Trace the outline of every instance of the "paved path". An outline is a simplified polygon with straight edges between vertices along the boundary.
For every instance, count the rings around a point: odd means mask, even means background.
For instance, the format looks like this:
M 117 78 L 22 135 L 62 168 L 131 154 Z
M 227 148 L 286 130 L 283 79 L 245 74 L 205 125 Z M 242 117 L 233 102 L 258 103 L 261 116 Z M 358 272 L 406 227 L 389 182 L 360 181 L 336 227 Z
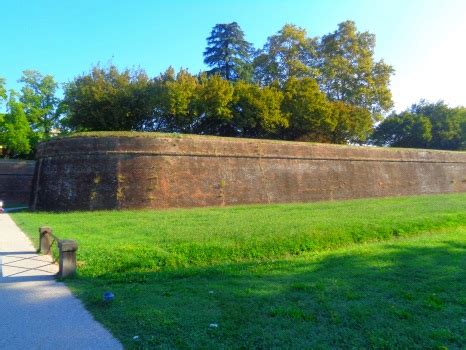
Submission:
M 42 350 L 55 349 L 122 349 L 121 344 L 87 312 L 83 306 L 63 283 L 55 281 L 54 276 L 58 269 L 56 265 L 52 263 L 50 257 L 36 254 L 34 248 L 26 236 L 19 229 L 7 214 L 0 214 L 0 349 L 4 350 L 15 349 L 38 349 Z

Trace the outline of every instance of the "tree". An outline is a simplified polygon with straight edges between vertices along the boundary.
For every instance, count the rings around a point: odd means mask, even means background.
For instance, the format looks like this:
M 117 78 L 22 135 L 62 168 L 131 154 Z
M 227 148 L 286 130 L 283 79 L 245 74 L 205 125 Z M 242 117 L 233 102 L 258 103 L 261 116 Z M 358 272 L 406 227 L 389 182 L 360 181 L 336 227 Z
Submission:
M 39 140 L 47 140 L 51 137 L 51 133 L 54 128 L 58 127 L 61 111 L 58 107 L 59 105 L 59 100 L 56 96 L 56 91 L 58 86 L 51 75 L 45 75 L 33 70 L 25 70 L 19 82 L 24 84 L 21 90 L 20 100 L 23 106 L 25 115 L 26 115 L 32 129 L 37 135 Z
M 282 105 L 282 110 L 284 114 L 288 116 L 289 123 L 289 127 L 282 132 L 285 139 L 324 142 L 329 142 L 329 136 L 336 127 L 336 122 L 334 114 L 332 112 L 331 105 L 324 94 L 320 90 L 316 81 L 311 78 L 306 78 L 298 79 L 292 76 L 285 84 L 283 88 L 284 98 Z
M 218 24 L 213 27 L 211 34 L 207 39 L 208 45 L 204 53 L 204 63 L 211 67 L 210 74 L 218 74 L 225 79 L 230 81 L 234 80 L 243 79 L 248 80 L 252 74 L 250 65 L 251 61 L 252 45 L 244 39 L 244 34 L 237 22 L 233 22 L 226 24 Z
M 390 78 L 394 71 L 392 67 L 386 64 L 381 60 L 377 62 L 374 58 L 375 36 L 367 32 L 358 32 L 355 23 L 350 20 L 339 24 L 338 29 L 333 33 L 323 36 L 318 46 L 318 67 L 320 72 L 318 80 L 322 90 L 327 94 L 328 98 L 334 101 L 341 101 L 367 109 L 373 114 L 375 121 L 379 120 L 382 112 L 388 111 L 393 105 L 391 93 L 389 88 Z
M 260 87 L 255 84 L 239 81 L 234 85 L 233 108 L 233 122 L 238 133 L 238 136 L 249 137 L 275 137 L 280 130 L 288 127 L 288 120 L 285 115 L 281 112 L 281 104 L 283 100 L 283 94 L 278 88 L 272 87 Z
M 17 100 L 16 92 L 10 91 L 9 97 L 7 103 L 7 113 L 0 116 L 0 144 L 6 148 L 5 156 L 12 157 L 26 156 L 31 152 L 33 137 L 31 128 L 27 117 L 26 116 L 23 103 Z M 2 97 L 6 98 L 6 93 L 2 93 Z
M 199 87 L 199 82 L 197 77 L 192 75 L 186 70 L 181 69 L 176 75 L 174 70 L 170 67 L 165 72 L 155 79 L 151 91 L 151 97 L 155 100 L 152 124 L 152 130 L 172 132 L 183 132 L 188 133 L 192 132 L 193 125 L 196 119 L 196 98 Z
M 338 144 L 357 143 L 361 143 L 367 140 L 373 130 L 373 123 L 371 114 L 367 109 L 349 104 L 341 101 L 334 101 L 330 104 L 336 125 L 327 142 Z
M 209 76 L 201 75 L 200 79 L 200 83 L 197 94 L 196 99 L 197 119 L 193 128 L 193 133 L 228 136 L 234 136 L 236 131 L 232 123 L 233 119 L 232 109 L 233 95 L 234 90 L 232 84 L 218 75 Z
M 462 126 L 466 121 L 466 109 L 463 107 L 451 108 L 442 101 L 435 103 L 430 103 L 422 99 L 419 103 L 412 105 L 410 112 L 418 116 L 423 116 L 429 119 L 432 126 L 432 138 L 429 143 L 428 148 L 455 150 L 461 149 L 465 136 L 462 130 Z
M 430 143 L 432 139 L 432 125 L 429 119 L 422 115 L 417 115 L 406 111 L 399 114 L 393 114 L 388 117 L 380 124 L 376 128 L 371 138 L 372 143 L 380 146 L 426 148 L 430 148 Z
M 149 78 L 143 70 L 134 70 L 126 69 L 121 72 L 114 65 L 104 68 L 96 65 L 89 73 L 76 77 L 72 82 L 65 84 L 63 105 L 66 112 L 65 124 L 73 130 L 93 130 L 97 131 L 112 130 L 144 130 L 152 115 L 154 102 L 151 95 Z
M 255 76 L 255 80 L 262 85 L 268 85 L 277 80 L 281 85 L 291 78 L 301 78 L 308 77 L 315 78 L 317 74 L 315 67 L 316 49 L 317 40 L 313 38 L 308 38 L 305 29 L 290 24 L 287 24 L 275 35 L 269 37 L 263 49 L 254 60 Z

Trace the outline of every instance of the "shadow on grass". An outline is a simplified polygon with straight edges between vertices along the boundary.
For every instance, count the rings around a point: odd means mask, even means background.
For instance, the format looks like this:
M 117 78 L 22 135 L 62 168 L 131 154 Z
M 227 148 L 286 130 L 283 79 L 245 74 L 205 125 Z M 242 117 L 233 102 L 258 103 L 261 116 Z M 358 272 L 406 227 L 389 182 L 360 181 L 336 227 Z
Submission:
M 100 322 L 105 324 L 129 348 L 337 348 L 462 348 L 466 346 L 466 244 L 451 240 L 441 241 L 425 246 L 413 242 L 401 245 L 396 243 L 355 248 L 339 252 L 267 262 L 233 264 L 204 268 L 187 268 L 161 272 L 114 274 L 90 278 L 81 276 L 68 283 Z M 115 293 L 117 299 L 111 304 L 104 304 L 100 298 L 103 292 L 109 289 Z

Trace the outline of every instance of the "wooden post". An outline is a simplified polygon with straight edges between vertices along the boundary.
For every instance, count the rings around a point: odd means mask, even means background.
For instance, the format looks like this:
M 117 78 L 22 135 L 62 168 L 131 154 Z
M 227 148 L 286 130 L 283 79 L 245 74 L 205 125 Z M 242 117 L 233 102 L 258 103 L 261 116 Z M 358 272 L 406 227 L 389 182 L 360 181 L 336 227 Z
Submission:
M 77 242 L 73 240 L 58 240 L 59 256 L 59 268 L 58 277 L 63 278 L 71 275 L 75 273 L 77 268 L 76 263 L 76 252 L 78 248 Z
M 39 252 L 41 252 L 45 254 L 50 254 L 51 250 L 51 245 L 53 240 L 52 235 L 52 229 L 49 227 L 44 226 L 39 228 Z

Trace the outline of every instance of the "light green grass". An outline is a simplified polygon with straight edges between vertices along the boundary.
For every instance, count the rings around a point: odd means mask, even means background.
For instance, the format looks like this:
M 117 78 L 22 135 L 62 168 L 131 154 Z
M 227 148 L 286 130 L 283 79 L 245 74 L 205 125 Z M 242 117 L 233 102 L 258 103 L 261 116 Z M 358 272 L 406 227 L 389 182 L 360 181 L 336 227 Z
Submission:
M 59 237 L 77 239 L 79 243 L 79 275 L 67 282 L 98 320 L 102 322 L 129 348 L 393 348 L 432 348 L 444 346 L 457 349 L 466 346 L 466 278 L 466 194 L 410 197 L 319 203 L 196 209 L 188 210 L 67 213 L 15 213 L 12 218 L 36 241 L 38 225 L 51 225 Z M 101 302 L 101 293 L 111 289 L 116 295 L 115 303 L 108 305 Z M 208 328 L 211 323 L 217 323 L 219 328 Z

